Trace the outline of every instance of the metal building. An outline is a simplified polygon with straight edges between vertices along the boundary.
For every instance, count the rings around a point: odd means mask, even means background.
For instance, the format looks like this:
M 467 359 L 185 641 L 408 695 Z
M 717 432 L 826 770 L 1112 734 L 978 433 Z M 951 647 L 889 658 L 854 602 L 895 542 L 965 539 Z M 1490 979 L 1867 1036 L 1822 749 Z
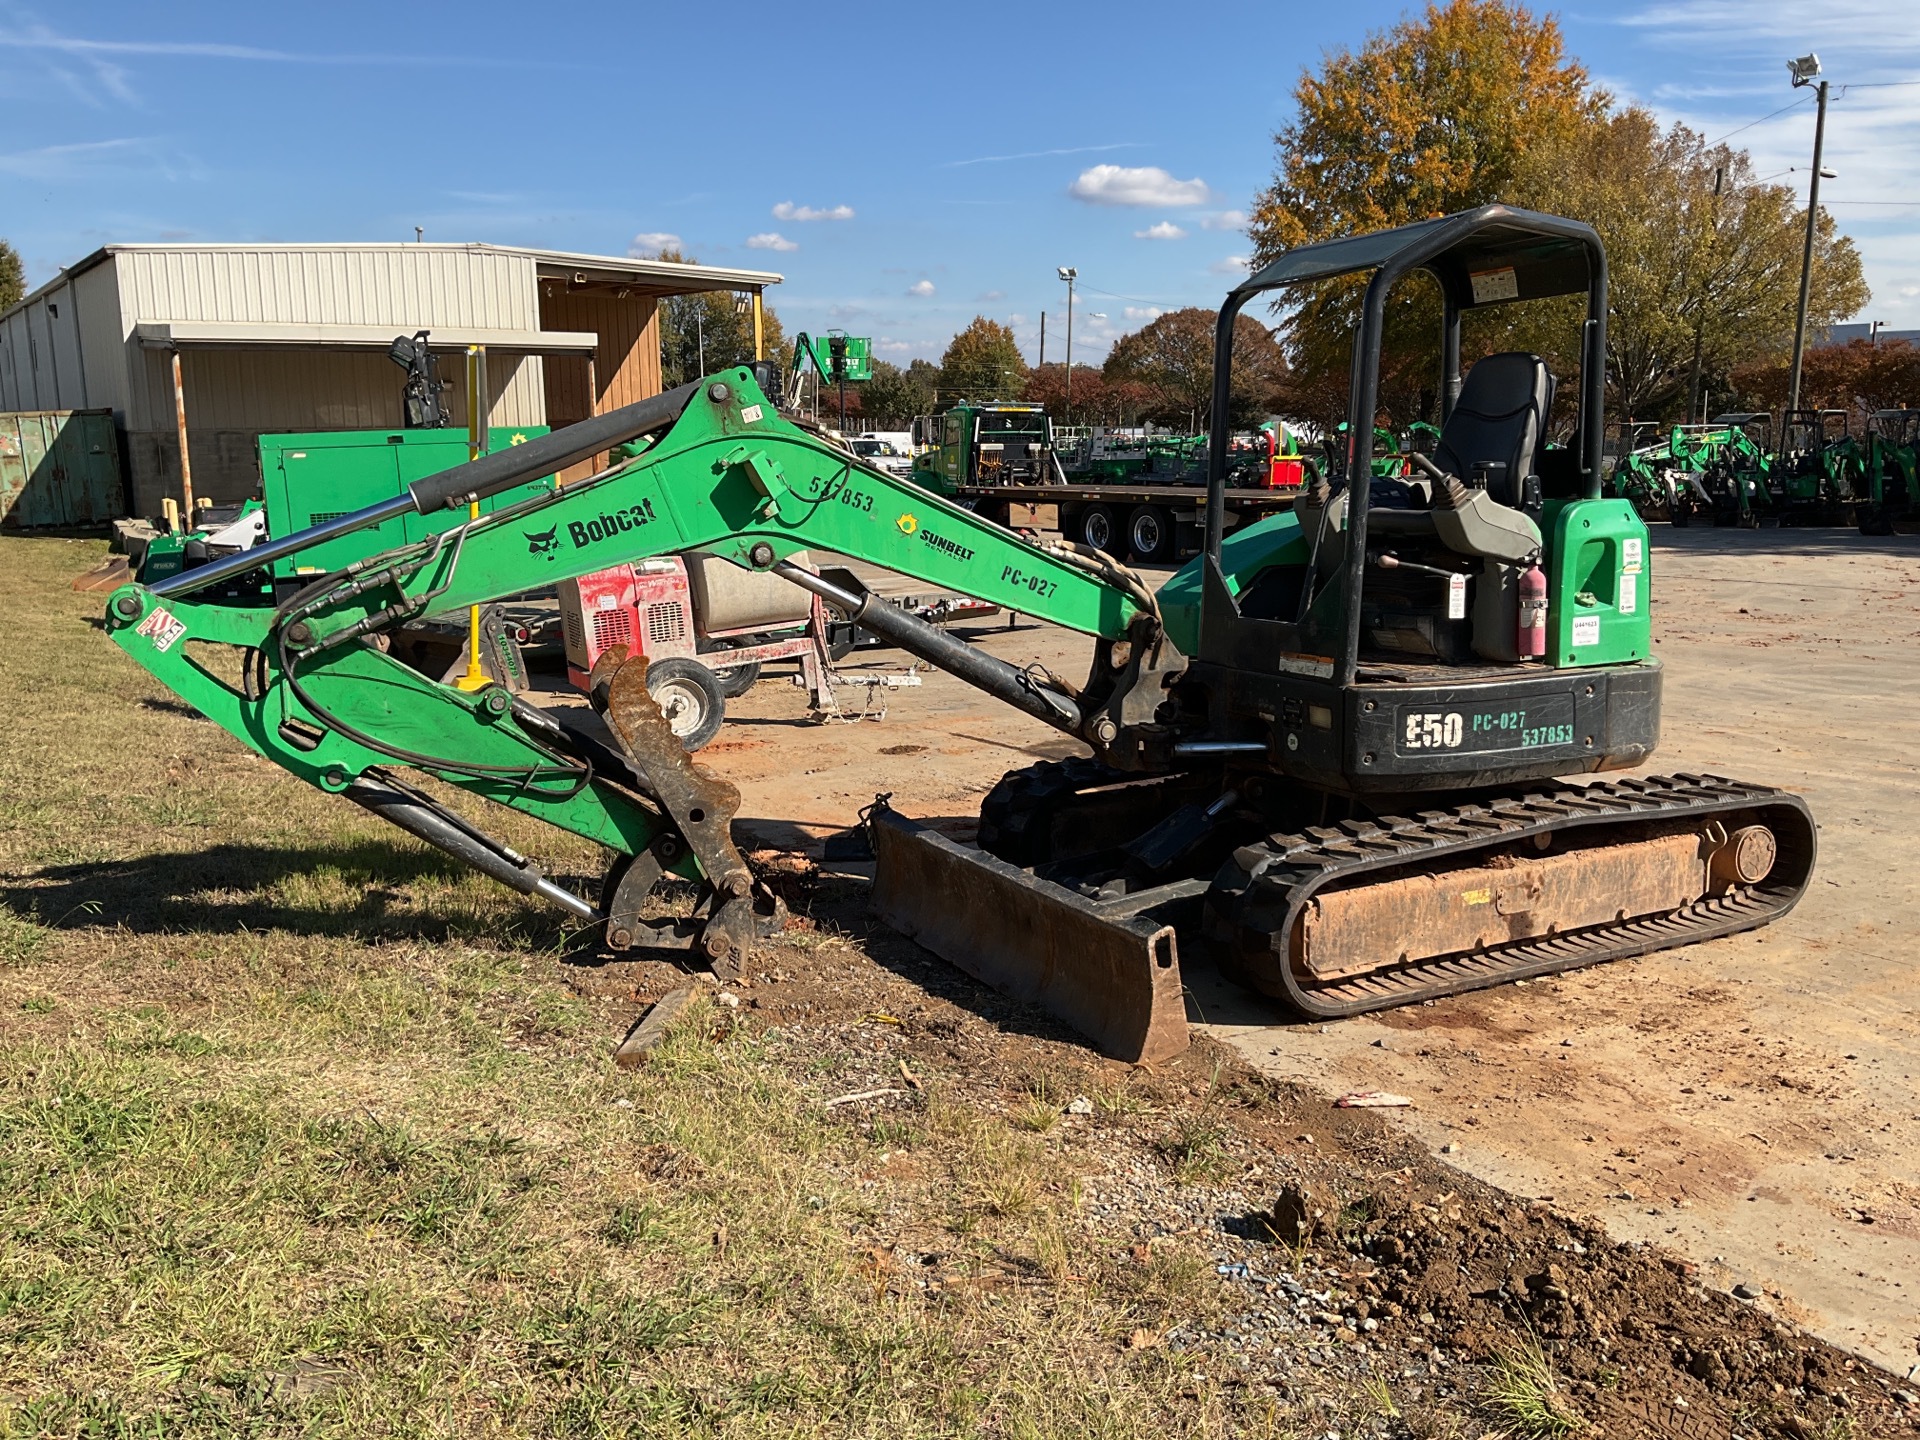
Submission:
M 783 278 L 776 273 L 488 245 L 397 244 L 111 245 L 91 253 L 0 316 L 0 412 L 110 408 L 126 445 L 133 514 L 157 514 L 162 497 L 181 494 L 180 434 L 184 433 L 195 497 L 219 502 L 254 494 L 259 482 L 255 443 L 261 432 L 394 428 L 402 422 L 402 375 L 384 353 L 395 337 L 427 329 L 433 350 L 450 354 L 443 366 L 455 424 L 466 424 L 461 365 L 451 357 L 474 343 L 487 346 L 491 425 L 567 424 L 657 393 L 661 385 L 657 301 L 666 295 L 734 291 L 759 314 L 761 292 Z

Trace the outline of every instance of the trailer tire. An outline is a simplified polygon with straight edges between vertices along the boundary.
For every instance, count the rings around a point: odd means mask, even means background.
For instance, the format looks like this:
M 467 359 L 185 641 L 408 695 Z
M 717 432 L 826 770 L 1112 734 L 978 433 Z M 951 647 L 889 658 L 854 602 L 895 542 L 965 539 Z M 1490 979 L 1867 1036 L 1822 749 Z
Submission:
M 1086 507 L 1080 518 L 1081 538 L 1086 545 L 1118 557 L 1119 527 L 1111 507 L 1105 504 L 1093 504 Z
M 648 692 L 660 707 L 671 728 L 689 754 L 700 750 L 717 735 L 724 720 L 725 698 L 713 671 L 699 661 L 683 657 L 668 657 L 652 662 L 648 667 L 646 681 Z
M 727 666 L 724 662 L 724 652 L 738 648 L 733 641 L 710 641 L 704 652 L 709 658 L 704 661 L 712 672 L 723 697 L 727 699 L 737 698 L 750 690 L 761 674 L 761 662 Z
M 1171 553 L 1174 538 L 1172 518 L 1163 507 L 1153 505 L 1140 505 L 1133 510 L 1128 520 L 1128 541 L 1134 559 L 1143 562 L 1152 562 L 1164 559 Z

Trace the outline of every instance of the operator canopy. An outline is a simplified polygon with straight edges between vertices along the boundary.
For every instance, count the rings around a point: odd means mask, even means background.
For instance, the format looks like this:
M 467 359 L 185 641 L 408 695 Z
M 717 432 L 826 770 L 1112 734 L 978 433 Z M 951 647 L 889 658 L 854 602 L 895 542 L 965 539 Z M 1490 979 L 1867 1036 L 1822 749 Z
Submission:
M 1369 234 L 1343 237 L 1287 251 L 1233 290 L 1229 301 L 1281 287 L 1388 268 L 1397 274 L 1422 267 L 1435 275 L 1451 303 L 1461 309 L 1589 291 L 1592 261 L 1603 253 L 1597 234 L 1585 223 L 1496 204 Z

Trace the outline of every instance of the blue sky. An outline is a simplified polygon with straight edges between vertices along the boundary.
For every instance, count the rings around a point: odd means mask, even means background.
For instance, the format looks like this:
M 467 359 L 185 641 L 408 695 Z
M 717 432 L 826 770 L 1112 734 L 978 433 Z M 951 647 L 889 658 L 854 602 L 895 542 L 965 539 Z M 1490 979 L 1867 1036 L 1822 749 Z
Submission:
M 1045 309 L 1050 359 L 1064 352 L 1064 295 L 1055 266 L 1080 270 L 1074 356 L 1097 360 L 1116 337 L 1168 307 L 1217 304 L 1248 249 L 1239 218 L 1272 171 L 1272 132 L 1289 118 L 1299 69 L 1405 14 L 1401 4 L 1038 5 L 767 7 L 416 5 L 0 3 L 0 231 L 21 249 L 33 285 L 100 244 L 118 241 L 397 240 L 484 241 L 620 254 L 672 237 L 701 260 L 780 271 L 788 278 L 770 297 L 791 329 L 843 326 L 892 359 L 932 356 L 977 312 L 1013 323 L 1031 360 Z M 1813 105 L 1788 88 L 1784 59 L 1815 48 L 1838 84 L 1829 123 L 1825 196 L 1865 254 L 1875 299 L 1862 317 L 1920 329 L 1920 202 L 1911 183 L 1920 123 L 1920 82 L 1920 54 L 1910 0 L 1638 0 L 1558 11 L 1572 50 L 1614 92 L 1719 136 L 1738 127 L 1762 174 L 1804 183 Z

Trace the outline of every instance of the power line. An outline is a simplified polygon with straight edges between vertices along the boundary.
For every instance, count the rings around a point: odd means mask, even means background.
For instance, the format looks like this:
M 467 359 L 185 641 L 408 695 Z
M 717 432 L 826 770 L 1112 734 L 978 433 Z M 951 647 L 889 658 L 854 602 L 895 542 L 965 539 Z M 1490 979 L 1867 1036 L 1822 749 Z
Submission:
M 1712 148 L 1745 131 L 1791 110 L 1804 103 L 1809 97 L 1809 93 L 1802 93 L 1787 105 L 1779 109 L 1746 124 L 1708 143 L 1707 148 Z

